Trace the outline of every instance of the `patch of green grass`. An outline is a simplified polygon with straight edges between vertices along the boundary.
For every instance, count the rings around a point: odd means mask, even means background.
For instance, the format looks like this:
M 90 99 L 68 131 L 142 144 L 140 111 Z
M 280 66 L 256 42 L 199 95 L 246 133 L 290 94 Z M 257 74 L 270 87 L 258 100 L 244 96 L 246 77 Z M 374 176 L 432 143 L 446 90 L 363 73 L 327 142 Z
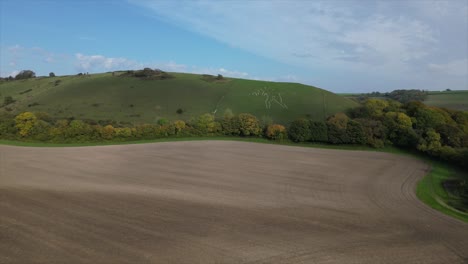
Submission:
M 226 78 L 221 81 L 208 82 L 204 80 L 202 75 L 178 73 L 170 73 L 174 78 L 163 80 L 144 80 L 139 78 L 118 76 L 119 74 L 104 73 L 91 75 L 75 76 L 64 76 L 13 81 L 0 83 L 0 93 L 4 96 L 11 96 L 17 101 L 11 105 L 13 115 L 26 111 L 43 111 L 56 118 L 78 117 L 82 119 L 109 120 L 137 123 L 153 123 L 162 118 L 173 120 L 179 119 L 188 120 L 205 113 L 215 113 L 217 118 L 222 118 L 226 109 L 231 109 L 234 114 L 245 113 L 252 113 L 260 119 L 269 118 L 278 123 L 286 123 L 297 118 L 306 117 L 316 120 L 322 120 L 328 116 L 337 112 L 341 112 L 358 105 L 356 102 L 319 88 L 295 83 L 285 83 Z M 26 94 L 18 94 L 27 89 L 33 89 Z M 177 109 L 183 109 L 183 113 L 178 113 Z M 60 85 L 54 85 L 60 79 Z M 33 102 L 37 104 L 28 108 Z M 0 108 L 0 112 L 5 110 Z
M 468 213 L 457 210 L 449 205 L 450 201 L 456 200 L 458 198 L 453 196 L 443 187 L 443 183 L 447 180 L 459 179 L 466 178 L 466 174 L 440 162 L 433 161 L 431 164 L 431 170 L 417 185 L 416 193 L 418 198 L 431 207 L 446 214 L 467 222 L 468 222 Z

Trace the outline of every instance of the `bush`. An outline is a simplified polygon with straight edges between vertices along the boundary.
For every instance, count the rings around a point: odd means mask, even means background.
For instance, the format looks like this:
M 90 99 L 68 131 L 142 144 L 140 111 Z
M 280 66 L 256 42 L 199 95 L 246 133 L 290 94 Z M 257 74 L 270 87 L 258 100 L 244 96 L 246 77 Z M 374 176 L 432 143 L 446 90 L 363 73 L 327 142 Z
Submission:
M 37 122 L 37 118 L 34 113 L 30 112 L 25 112 L 20 114 L 15 117 L 15 123 L 21 137 L 26 137 L 31 135 L 33 130 L 33 128 Z
M 176 111 L 177 114 L 181 114 L 185 111 L 181 108 L 178 108 Z
M 288 134 L 290 139 L 295 142 L 304 142 L 310 140 L 311 136 L 310 123 L 307 119 L 299 119 L 292 122 L 288 130 Z
M 222 127 L 223 134 L 227 135 L 238 136 L 241 134 L 240 127 L 241 127 L 241 123 L 239 118 L 238 116 L 234 116 L 229 114 L 225 114 L 225 116 L 221 123 Z
M 207 113 L 200 116 L 196 119 L 194 123 L 194 127 L 198 130 L 201 135 L 211 135 L 221 131 L 221 125 L 217 122 L 215 121 L 214 116 L 214 115 Z
M 266 137 L 273 140 L 282 140 L 286 138 L 287 136 L 286 129 L 284 126 L 277 124 L 272 124 L 267 127 L 265 134 Z
M 321 121 L 311 121 L 309 125 L 310 127 L 310 136 L 309 140 L 313 142 L 327 142 L 328 140 L 328 131 L 326 123 Z
M 50 72 L 49 75 L 49 77 L 55 77 L 56 75 L 52 72 Z
M 349 139 L 349 143 L 354 144 L 365 144 L 366 142 L 366 137 L 362 126 L 360 123 L 353 120 L 350 120 L 347 125 L 346 132 Z
M 349 118 L 343 113 L 338 113 L 331 117 L 327 120 L 327 124 L 328 132 L 329 142 L 333 144 L 345 144 L 350 143 L 350 139 L 347 132 L 347 128 L 349 120 Z
M 260 135 L 262 130 L 261 130 L 258 119 L 254 116 L 250 114 L 244 113 L 238 115 L 240 127 L 239 128 L 241 137 L 242 136 L 256 136 Z

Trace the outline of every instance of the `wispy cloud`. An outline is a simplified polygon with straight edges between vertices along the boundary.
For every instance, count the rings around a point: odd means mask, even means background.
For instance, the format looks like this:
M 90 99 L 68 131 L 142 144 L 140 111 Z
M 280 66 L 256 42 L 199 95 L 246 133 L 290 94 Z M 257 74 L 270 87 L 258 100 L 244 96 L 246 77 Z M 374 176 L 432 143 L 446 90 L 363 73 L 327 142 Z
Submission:
M 423 75 L 431 74 L 424 71 L 429 62 L 437 64 L 453 59 L 467 58 L 468 23 L 466 13 L 468 9 L 468 2 L 461 0 L 439 1 L 367 1 L 363 0 L 333 1 L 251 1 L 247 2 L 233 1 L 170 1 L 128 0 L 130 2 L 153 10 L 158 19 L 262 56 L 270 58 L 311 70 L 322 69 L 360 73 L 363 79 L 373 78 L 367 74 L 385 75 L 397 79 L 408 78 L 408 73 Z M 458 84 L 467 86 L 466 81 Z
M 76 62 L 76 66 L 79 71 L 91 71 L 101 69 L 110 70 L 129 69 L 133 69 L 142 66 L 138 62 L 124 58 L 118 58 L 106 57 L 102 55 L 86 55 L 79 53 L 75 54 Z

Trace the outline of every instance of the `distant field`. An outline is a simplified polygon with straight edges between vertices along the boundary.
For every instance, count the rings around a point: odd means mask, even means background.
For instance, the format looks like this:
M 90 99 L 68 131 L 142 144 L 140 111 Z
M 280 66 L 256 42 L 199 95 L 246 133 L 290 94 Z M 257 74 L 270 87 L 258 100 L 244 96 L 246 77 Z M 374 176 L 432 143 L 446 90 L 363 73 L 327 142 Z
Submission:
M 430 92 L 427 99 L 424 103 L 434 106 L 443 107 L 451 109 L 461 110 L 468 111 L 468 90 L 459 90 L 461 91 L 438 92 Z
M 353 101 L 322 89 L 295 83 L 283 83 L 227 78 L 221 81 L 204 81 L 202 75 L 175 73 L 171 73 L 175 78 L 164 80 L 144 80 L 132 77 L 113 76 L 109 73 L 82 76 L 64 76 L 49 78 L 40 78 L 7 82 L 0 83 L 0 104 L 5 96 L 12 96 L 17 102 L 8 106 L 13 114 L 25 111 L 44 111 L 55 117 L 100 120 L 111 119 L 119 121 L 137 122 L 154 122 L 161 118 L 188 120 L 204 113 L 215 113 L 217 117 L 221 117 L 226 109 L 231 109 L 234 114 L 246 112 L 251 113 L 262 119 L 270 119 L 276 122 L 287 122 L 296 118 L 308 116 L 312 119 L 319 120 L 337 112 L 344 111 L 358 104 Z M 177 109 L 182 109 L 182 113 L 178 114 Z M 7 111 L 4 107 L 0 111 Z

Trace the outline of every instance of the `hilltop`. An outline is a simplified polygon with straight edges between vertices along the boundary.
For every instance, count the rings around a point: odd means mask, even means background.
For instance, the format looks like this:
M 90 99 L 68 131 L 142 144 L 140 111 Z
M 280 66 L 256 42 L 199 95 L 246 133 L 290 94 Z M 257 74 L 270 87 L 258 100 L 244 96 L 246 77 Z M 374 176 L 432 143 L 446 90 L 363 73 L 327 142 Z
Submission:
M 327 116 L 354 107 L 357 103 L 322 89 L 297 83 L 287 83 L 251 80 L 182 73 L 168 73 L 160 78 L 145 78 L 133 76 L 130 71 L 85 75 L 41 77 L 22 80 L 4 81 L 0 82 L 0 103 L 4 102 L 4 98 L 11 97 L 15 102 L 0 108 L 0 112 L 8 112 L 14 114 L 26 111 L 45 112 L 55 118 L 68 118 L 102 120 L 112 120 L 135 123 L 144 122 L 154 122 L 160 118 L 189 120 L 204 113 L 212 113 L 221 118 L 228 108 L 235 114 L 246 112 L 256 115 L 260 120 L 270 120 L 281 123 L 285 123 L 300 117 L 307 117 L 314 120 L 324 120 Z

